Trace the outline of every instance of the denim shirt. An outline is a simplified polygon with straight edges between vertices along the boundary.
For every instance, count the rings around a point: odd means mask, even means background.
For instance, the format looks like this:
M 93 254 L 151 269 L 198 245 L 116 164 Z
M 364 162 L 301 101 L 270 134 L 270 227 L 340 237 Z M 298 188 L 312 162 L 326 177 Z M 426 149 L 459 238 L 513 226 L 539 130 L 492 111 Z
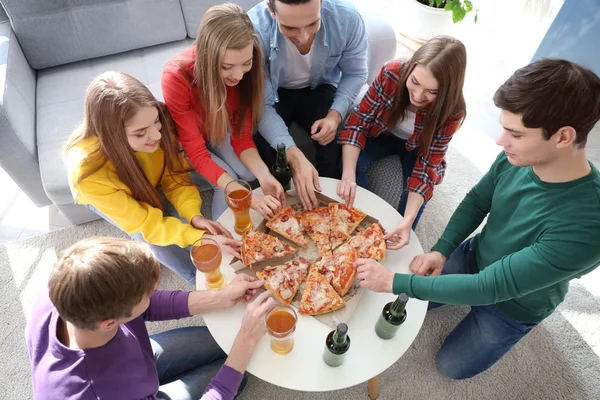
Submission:
M 322 84 L 329 84 L 338 88 L 331 109 L 339 112 L 343 120 L 351 107 L 362 86 L 366 84 L 368 73 L 368 63 L 367 54 L 368 44 L 364 22 L 353 5 L 343 0 L 322 0 L 321 13 L 321 26 L 316 35 L 313 45 L 313 57 L 308 86 L 313 89 Z M 278 88 L 286 82 L 286 61 L 285 40 L 279 29 L 277 22 L 271 14 L 265 0 L 251 9 L 248 14 L 253 24 L 262 46 L 264 60 L 265 82 L 264 94 L 265 108 L 259 124 L 258 130 L 274 149 L 278 143 L 284 143 L 287 149 L 295 144 L 283 120 L 277 113 L 274 106 L 278 101 Z

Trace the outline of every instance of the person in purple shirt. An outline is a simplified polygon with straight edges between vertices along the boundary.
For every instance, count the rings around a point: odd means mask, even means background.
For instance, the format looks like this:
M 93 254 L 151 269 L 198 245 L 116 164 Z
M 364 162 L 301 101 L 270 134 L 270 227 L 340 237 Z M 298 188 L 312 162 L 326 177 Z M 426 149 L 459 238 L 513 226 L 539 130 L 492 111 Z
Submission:
M 241 273 L 220 291 L 172 291 L 156 290 L 161 266 L 145 244 L 125 239 L 99 237 L 81 240 L 63 252 L 51 272 L 48 289 L 35 305 L 26 327 L 26 337 L 32 368 L 34 399 L 127 399 L 233 399 L 245 386 L 244 372 L 254 347 L 265 332 L 264 315 L 273 305 L 270 291 L 264 292 L 249 304 L 228 358 L 204 327 L 186 327 L 149 336 L 144 322 L 177 319 L 217 309 L 231 307 L 240 302 L 248 302 L 262 285 L 260 280 Z

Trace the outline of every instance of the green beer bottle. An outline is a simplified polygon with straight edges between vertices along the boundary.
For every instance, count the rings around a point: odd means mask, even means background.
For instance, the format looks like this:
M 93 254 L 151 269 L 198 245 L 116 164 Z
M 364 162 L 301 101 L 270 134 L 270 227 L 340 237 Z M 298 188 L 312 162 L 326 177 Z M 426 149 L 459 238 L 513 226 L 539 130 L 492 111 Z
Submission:
M 292 172 L 287 160 L 285 144 L 281 143 L 277 145 L 277 157 L 275 163 L 272 167 L 272 173 L 275 178 L 279 181 L 285 191 L 288 191 L 290 188 L 290 183 L 292 176 Z
M 409 298 L 406 293 L 401 293 L 394 302 L 387 303 L 384 307 L 375 327 L 376 334 L 383 339 L 390 339 L 395 336 L 400 326 L 406 319 L 407 312 L 405 308 Z
M 344 323 L 337 324 L 337 329 L 329 333 L 326 339 L 325 348 L 323 354 L 323 359 L 326 364 L 332 367 L 336 367 L 341 365 L 350 346 L 350 338 L 347 333 L 348 331 L 348 326 Z

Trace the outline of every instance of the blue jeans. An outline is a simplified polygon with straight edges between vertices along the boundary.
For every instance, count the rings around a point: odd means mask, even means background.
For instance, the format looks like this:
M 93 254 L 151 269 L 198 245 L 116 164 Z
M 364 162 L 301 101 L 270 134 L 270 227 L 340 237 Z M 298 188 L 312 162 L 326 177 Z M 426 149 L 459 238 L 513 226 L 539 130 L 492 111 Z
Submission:
M 215 146 L 210 145 L 207 141 L 207 146 L 211 155 L 212 160 L 222 168 L 234 179 L 241 179 L 250 182 L 256 179 L 252 173 L 241 161 L 235 152 L 230 142 L 230 135 L 228 134 L 227 139 L 223 142 Z M 214 194 L 212 205 L 212 220 L 216 221 L 219 217 L 228 207 L 225 198 L 224 191 L 213 184 Z
M 148 244 L 153 254 L 160 263 L 180 276 L 187 281 L 190 285 L 195 286 L 196 273 L 196 269 L 192 263 L 188 248 L 182 248 L 177 245 L 173 245 L 161 246 L 148 243 L 140 232 L 137 232 L 129 235 L 134 240 Z M 165 208 L 164 215 L 176 217 L 186 223 L 178 214 L 173 206 L 163 197 Z M 120 229 L 122 229 L 108 217 L 97 209 L 92 205 L 87 205 L 88 208 L 93 211 L 108 222 Z
M 437 365 L 439 370 L 452 379 L 463 379 L 470 378 L 486 370 L 494 364 L 505 354 L 522 338 L 538 324 L 536 323 L 527 323 L 515 320 L 507 316 L 494 305 L 473 306 L 468 314 L 447 337 L 437 355 Z M 467 239 L 454 251 L 444 265 L 443 274 L 473 274 L 475 269 L 475 257 L 471 239 Z M 438 303 L 429 303 L 429 310 L 444 305 Z
M 384 133 L 376 137 L 368 137 L 365 148 L 361 151 L 357 162 L 356 177 L 356 183 L 367 190 L 371 190 L 368 174 L 368 170 L 371 164 L 376 161 L 391 155 L 399 155 L 402 167 L 404 185 L 403 190 L 398 208 L 398 212 L 403 216 L 405 212 L 408 198 L 407 183 L 408 179 L 411 175 L 416 163 L 418 153 L 417 150 L 411 151 L 407 151 L 405 146 L 406 141 L 390 133 Z M 416 229 L 419 221 L 426 205 L 427 204 L 423 203 L 413 223 L 412 230 Z
M 159 398 L 171 400 L 199 400 L 211 380 L 217 373 L 225 361 L 227 356 L 215 341 L 205 326 L 198 327 L 196 326 L 176 329 L 152 335 L 150 341 L 154 356 L 160 385 L 158 394 Z M 245 375 L 238 390 L 238 394 L 242 391 L 247 382 L 247 378 Z

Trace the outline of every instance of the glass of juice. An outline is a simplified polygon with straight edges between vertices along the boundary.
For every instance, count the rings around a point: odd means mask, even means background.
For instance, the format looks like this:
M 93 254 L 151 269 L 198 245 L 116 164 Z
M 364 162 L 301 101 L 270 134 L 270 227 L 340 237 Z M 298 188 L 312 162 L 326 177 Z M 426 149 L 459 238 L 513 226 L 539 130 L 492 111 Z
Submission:
M 295 311 L 291 306 L 283 304 L 278 304 L 266 314 L 265 319 L 268 333 L 270 337 L 270 345 L 273 351 L 282 355 L 289 353 L 294 348 L 294 343 L 293 334 L 295 330 L 297 318 L 297 315 Z
M 191 259 L 195 267 L 205 275 L 205 285 L 206 289 L 213 290 L 219 289 L 227 285 L 227 281 L 221 272 L 220 267 L 222 256 L 220 248 L 218 244 L 215 240 L 208 238 L 202 238 L 193 243 L 190 250 Z
M 249 213 L 252 200 L 252 191 L 250 185 L 246 181 L 237 179 L 230 182 L 225 188 L 225 194 L 226 202 L 233 212 L 235 217 L 235 224 L 234 228 L 235 232 L 241 235 L 253 229 L 253 225 Z

